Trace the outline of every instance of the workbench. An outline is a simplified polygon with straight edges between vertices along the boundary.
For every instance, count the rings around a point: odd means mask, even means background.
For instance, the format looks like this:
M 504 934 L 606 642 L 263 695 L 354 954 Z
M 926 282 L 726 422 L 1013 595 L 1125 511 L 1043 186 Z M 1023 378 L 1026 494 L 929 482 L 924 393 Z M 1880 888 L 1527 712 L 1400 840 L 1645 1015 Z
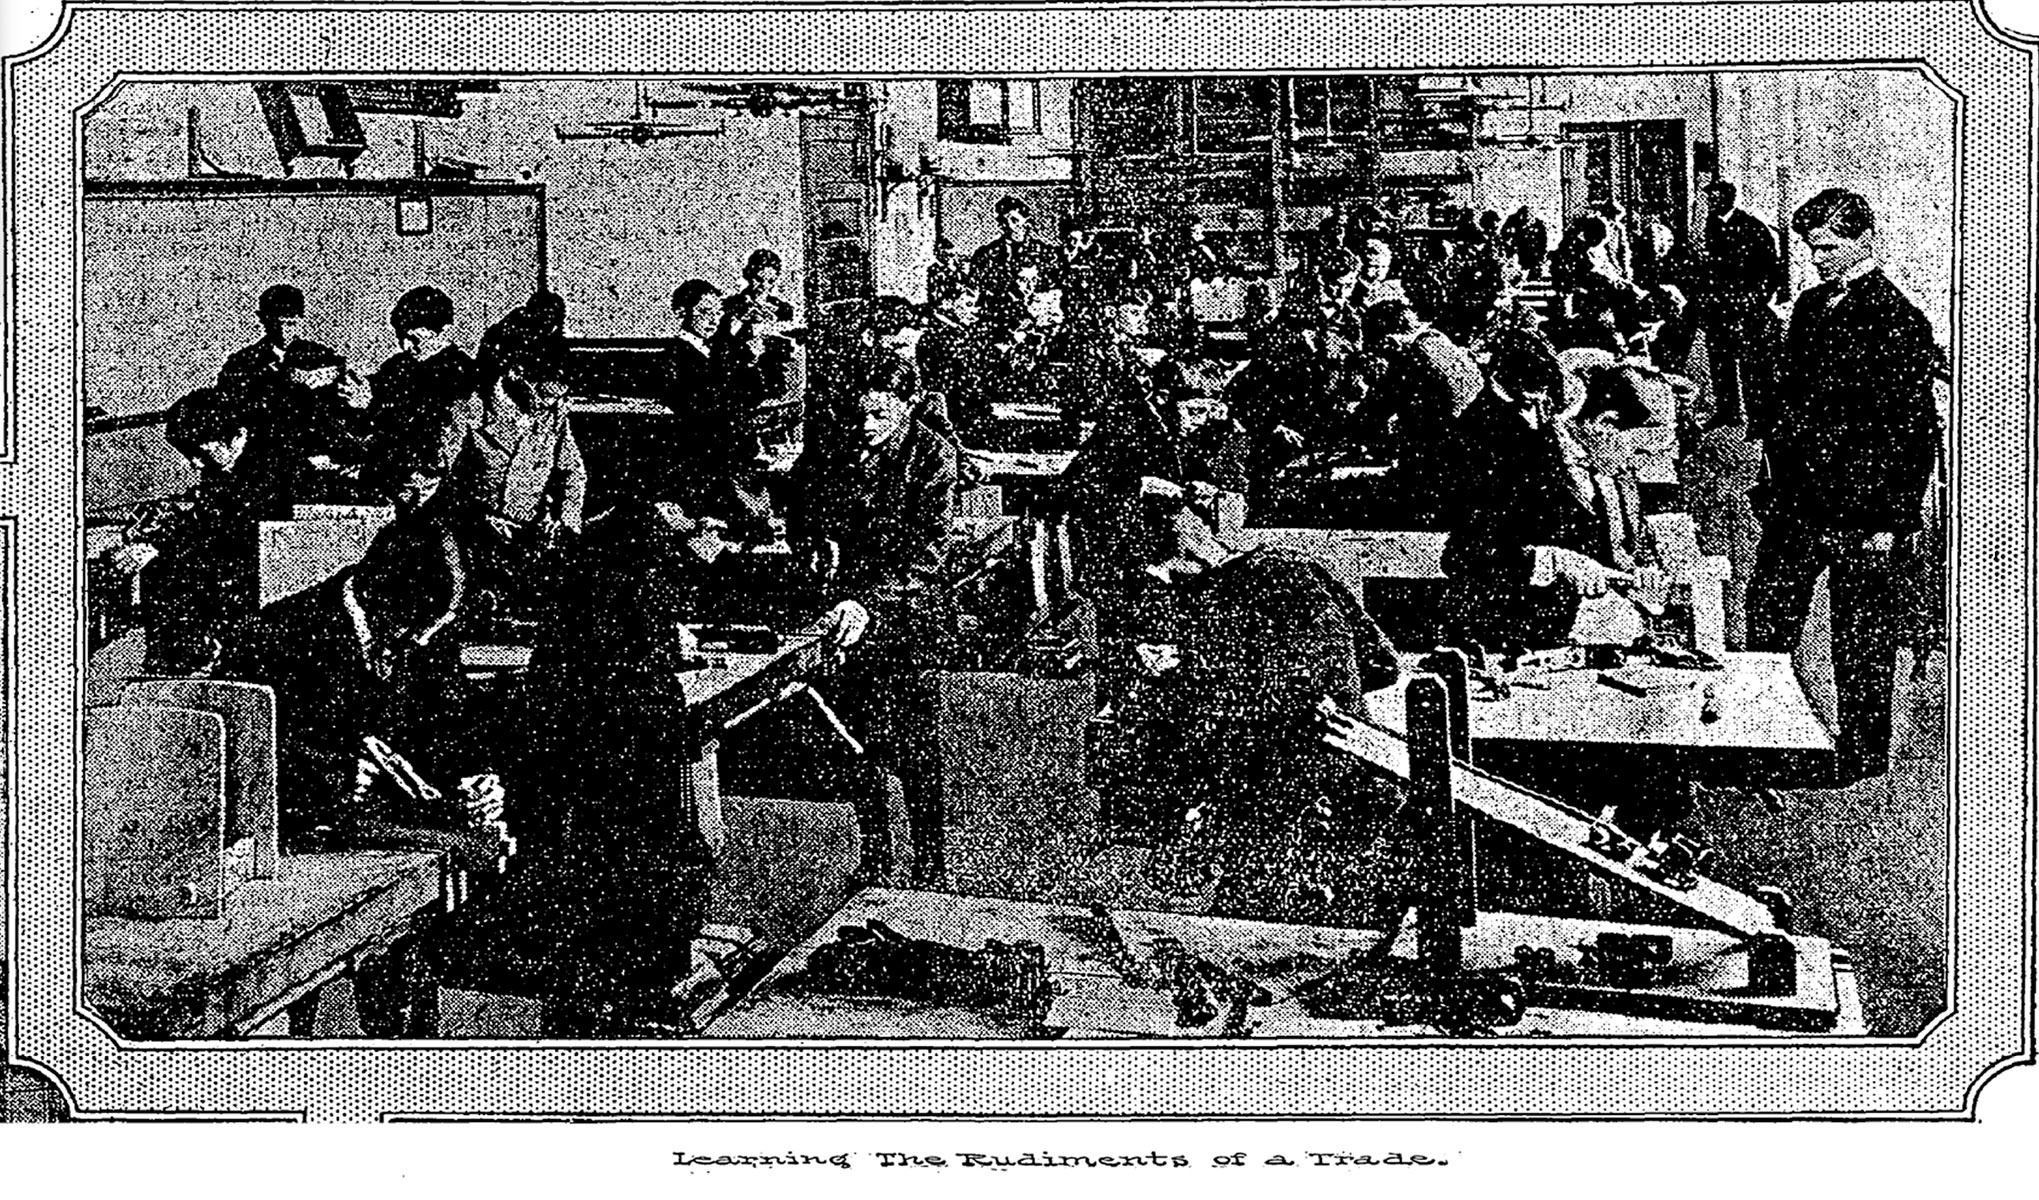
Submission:
M 1557 773 L 1569 778 L 1612 760 L 1689 779 L 1739 784 L 1798 776 L 1826 765 L 1835 745 L 1798 680 L 1788 654 L 1733 651 L 1722 656 L 1722 671 L 1664 671 L 1666 679 L 1689 681 L 1689 688 L 1639 696 L 1602 683 L 1599 670 L 1581 668 L 1538 673 L 1518 679 L 1505 698 L 1474 698 L 1468 709 L 1474 763 L 1547 792 L 1542 775 Z M 1402 734 L 1406 677 L 1365 697 L 1368 718 L 1396 734 Z M 1705 720 L 1707 690 L 1713 692 L 1715 720 Z M 1405 656 L 1404 668 L 1413 667 L 1417 656 Z
M 639 739 L 633 750 L 670 775 L 678 802 L 684 805 L 711 848 L 720 851 L 725 838 L 719 770 L 720 741 L 729 728 L 769 706 L 797 695 L 803 685 L 832 666 L 836 653 L 816 622 L 781 638 L 778 647 L 770 653 L 709 653 L 702 669 L 671 673 L 667 686 L 625 698 L 632 711 L 617 718 L 628 722 Z
M 1090 913 L 1075 907 L 996 898 L 872 888 L 854 896 L 704 1031 L 709 1038 L 758 1040 L 911 1039 L 963 1040 L 1177 1038 L 1217 1038 L 1221 1021 L 1202 1028 L 1179 1028 L 1168 993 L 1128 984 L 1119 976 Z M 803 994 L 789 985 L 815 949 L 835 938 L 837 928 L 876 918 L 905 935 L 975 949 L 990 939 L 1041 944 L 1057 994 L 1043 1026 L 1016 1014 L 879 998 Z M 1373 931 L 1279 924 L 1188 914 L 1138 911 L 1115 913 L 1117 929 L 1134 956 L 1148 957 L 1158 937 L 1173 937 L 1188 951 L 1235 969 L 1271 990 L 1276 1003 L 1250 1009 L 1252 1041 L 1436 1036 L 1433 1028 L 1312 1017 L 1291 995 L 1297 984 L 1328 969 L 1350 952 L 1372 950 L 1384 935 Z M 1735 939 L 1716 931 L 1643 927 L 1484 912 L 1465 938 L 1467 967 L 1478 969 L 1511 962 L 1515 945 L 1528 941 L 1576 944 L 1605 931 L 1661 933 L 1674 939 L 1677 964 L 1695 978 L 1738 971 L 1739 957 L 1725 952 Z M 1500 1037 L 1716 1038 L 1805 1036 L 1744 1025 L 1531 1006 L 1520 1023 L 1495 1030 Z M 1825 1036 L 1864 1036 L 1865 1030 L 1852 967 L 1837 952 L 1834 969 L 1841 1017 Z
M 1272 547 L 1314 559 L 1359 596 L 1394 641 L 1422 644 L 1432 640 L 1446 576 L 1441 565 L 1449 535 L 1444 531 L 1340 529 L 1250 526 L 1224 538 L 1233 548 Z M 1726 649 L 1724 587 L 1731 570 L 1727 558 L 1700 554 L 1693 522 L 1683 514 L 1665 513 L 1648 517 L 1668 581 L 1690 588 L 1694 647 L 1717 656 Z
M 85 999 L 123 1037 L 148 1040 L 247 1037 L 346 972 L 365 954 L 385 949 L 411 930 L 415 919 L 438 908 L 443 894 L 442 858 L 432 853 L 365 851 L 281 857 L 274 879 L 247 880 L 227 896 L 221 917 L 150 920 L 96 917 L 85 922 Z

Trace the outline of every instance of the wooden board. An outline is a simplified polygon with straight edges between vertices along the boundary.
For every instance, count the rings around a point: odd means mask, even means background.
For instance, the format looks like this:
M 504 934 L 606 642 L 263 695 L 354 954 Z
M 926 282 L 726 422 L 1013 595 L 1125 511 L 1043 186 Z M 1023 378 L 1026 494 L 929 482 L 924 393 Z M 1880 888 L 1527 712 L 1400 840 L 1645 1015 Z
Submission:
M 1060 478 L 1075 457 L 1074 452 L 1043 451 L 1031 452 L 979 450 L 974 448 L 966 451 L 967 458 L 976 464 L 983 476 L 990 481 Z
M 113 706 L 86 709 L 82 819 L 85 842 L 83 882 L 85 915 L 148 918 L 218 916 L 225 889 L 226 724 L 218 714 L 185 708 Z
M 251 877 L 273 878 L 278 854 L 277 739 L 274 691 L 266 686 L 242 682 L 205 679 L 137 680 L 123 690 L 124 705 L 158 705 L 195 709 L 220 715 L 225 724 L 227 760 L 226 783 L 226 838 L 229 848 L 248 838 L 252 844 Z
M 260 602 L 264 605 L 320 583 L 359 561 L 382 526 L 392 519 L 393 510 L 386 508 L 358 508 L 355 516 L 260 522 L 259 562 Z
M 412 917 L 439 904 L 442 869 L 438 855 L 418 852 L 357 852 L 283 857 L 274 879 L 250 881 L 230 897 L 220 918 L 159 920 L 87 919 L 85 931 L 85 989 L 87 1002 L 124 1037 L 142 1039 L 244 1036 L 339 973 L 351 956 L 366 948 L 385 944 L 408 929 Z
M 1451 764 L 1452 795 L 1457 802 L 1525 833 L 1562 854 L 1591 866 L 1594 870 L 1666 900 L 1729 933 L 1750 936 L 1780 933 L 1769 909 L 1756 900 L 1703 876 L 1691 890 L 1672 888 L 1588 847 L 1589 819 L 1546 798 L 1452 759 Z M 1401 734 L 1355 718 L 1334 719 L 1327 743 L 1405 781 L 1410 775 L 1410 749 Z

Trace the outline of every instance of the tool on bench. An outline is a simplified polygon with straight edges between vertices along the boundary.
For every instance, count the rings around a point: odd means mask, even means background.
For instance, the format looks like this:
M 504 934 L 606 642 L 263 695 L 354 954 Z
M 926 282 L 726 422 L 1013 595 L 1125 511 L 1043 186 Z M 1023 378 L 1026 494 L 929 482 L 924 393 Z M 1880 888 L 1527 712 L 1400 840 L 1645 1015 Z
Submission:
M 1274 1004 L 1274 995 L 1266 986 L 1244 974 L 1243 963 L 1229 969 L 1187 949 L 1178 939 L 1164 935 L 1153 938 L 1151 957 L 1142 961 L 1123 936 L 1113 915 L 1102 904 L 1091 904 L 1088 910 L 1106 961 L 1129 987 L 1171 991 L 1176 1013 L 1176 1026 L 1185 1029 L 1202 1028 L 1218 1018 L 1222 1006 L 1225 1019 L 1220 1031 L 1226 1036 L 1246 1036 L 1251 1032 L 1250 1009 Z
M 804 969 L 786 981 L 793 990 L 852 996 L 874 996 L 993 1010 L 1025 1017 L 1038 1025 L 1055 993 L 1042 946 L 1036 942 L 987 940 L 982 949 L 972 950 L 932 940 L 906 937 L 881 920 L 869 919 L 862 925 L 840 926 L 836 939 L 813 950 Z

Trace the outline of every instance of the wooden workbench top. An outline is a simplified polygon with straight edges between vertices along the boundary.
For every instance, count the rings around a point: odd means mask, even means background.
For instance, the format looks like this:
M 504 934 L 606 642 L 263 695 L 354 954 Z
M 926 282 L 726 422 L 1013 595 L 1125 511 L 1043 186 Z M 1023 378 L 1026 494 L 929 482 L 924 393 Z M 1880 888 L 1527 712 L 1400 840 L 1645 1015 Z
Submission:
M 87 1000 L 122 1036 L 138 1039 L 203 1038 L 247 1033 L 323 981 L 332 967 L 364 947 L 385 943 L 441 897 L 441 858 L 431 853 L 364 851 L 290 856 L 279 859 L 276 878 L 246 881 L 228 897 L 221 918 L 179 918 L 153 921 L 107 918 L 85 923 L 85 979 Z
M 1690 688 L 1640 696 L 1601 683 L 1599 670 L 1585 669 L 1546 672 L 1530 680 L 1541 687 L 1515 686 L 1507 699 L 1475 699 L 1470 706 L 1471 736 L 1476 740 L 1677 747 L 1696 750 L 1787 751 L 1832 752 L 1833 742 L 1800 685 L 1788 655 L 1736 651 L 1725 655 L 1723 671 L 1664 671 L 1666 678 L 1690 680 Z M 1404 732 L 1404 679 L 1366 696 L 1369 719 L 1398 734 Z M 1702 713 L 1707 687 L 1713 688 L 1717 720 L 1705 721 Z

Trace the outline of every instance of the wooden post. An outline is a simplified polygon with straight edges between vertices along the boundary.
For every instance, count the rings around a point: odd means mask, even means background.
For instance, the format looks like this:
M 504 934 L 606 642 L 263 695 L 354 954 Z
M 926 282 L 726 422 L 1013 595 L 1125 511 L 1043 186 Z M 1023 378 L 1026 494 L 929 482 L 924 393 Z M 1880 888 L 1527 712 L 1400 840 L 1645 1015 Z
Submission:
M 1406 687 L 1406 722 L 1410 759 L 1409 784 L 1412 804 L 1425 823 L 1421 858 L 1431 874 L 1418 917 L 1418 957 L 1431 974 L 1456 973 L 1463 968 L 1462 930 L 1472 924 L 1469 881 L 1470 867 L 1464 832 L 1465 820 L 1452 799 L 1451 762 L 1452 725 L 1447 688 L 1436 675 L 1418 674 Z
M 1473 760 L 1470 741 L 1469 662 L 1463 650 L 1440 647 L 1421 661 L 1416 670 L 1437 676 L 1444 686 L 1450 718 L 1450 756 L 1470 765 Z
M 1449 721 L 1448 742 L 1452 758 L 1467 765 L 1474 763 L 1470 733 L 1469 662 L 1464 650 L 1440 647 L 1424 659 L 1417 669 L 1435 675 L 1444 684 Z M 1478 892 L 1478 852 L 1472 813 L 1453 801 L 1445 818 L 1448 860 L 1459 882 L 1452 892 L 1457 923 L 1464 928 L 1475 924 Z

